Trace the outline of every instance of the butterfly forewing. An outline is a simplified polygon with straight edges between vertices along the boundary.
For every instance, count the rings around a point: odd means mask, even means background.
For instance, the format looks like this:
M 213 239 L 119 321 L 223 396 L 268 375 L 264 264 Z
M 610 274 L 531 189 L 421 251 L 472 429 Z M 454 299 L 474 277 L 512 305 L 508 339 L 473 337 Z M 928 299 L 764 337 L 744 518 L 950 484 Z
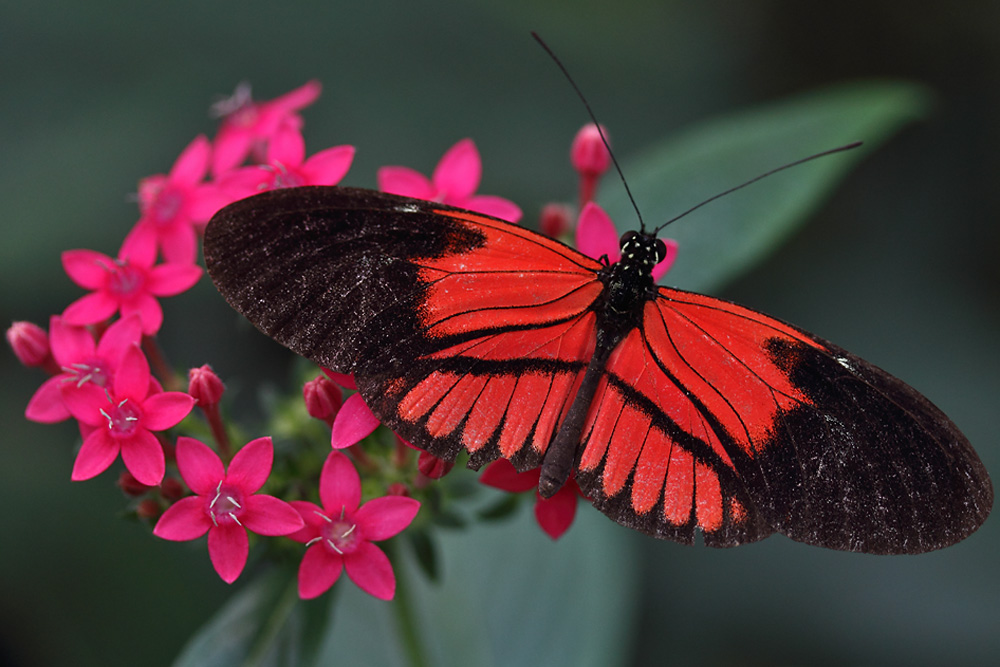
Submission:
M 992 504 L 992 489 L 982 464 L 958 429 L 929 401 L 899 380 L 821 339 L 760 313 L 710 297 L 662 288 L 651 290 L 603 367 L 585 417 L 576 456 L 576 478 L 595 505 L 618 522 L 650 534 L 689 543 L 700 530 L 708 545 L 731 546 L 781 532 L 797 540 L 833 548 L 885 553 L 928 551 L 963 539 L 983 522 Z M 363 190 L 313 187 L 273 191 L 233 204 L 217 214 L 206 230 L 205 257 L 212 279 L 229 302 L 268 335 L 319 364 L 355 376 L 360 393 L 379 419 L 416 445 L 448 460 L 467 450 L 474 468 L 502 456 L 523 470 L 539 465 L 571 407 L 607 317 L 603 265 L 556 241 L 494 218 L 433 203 Z

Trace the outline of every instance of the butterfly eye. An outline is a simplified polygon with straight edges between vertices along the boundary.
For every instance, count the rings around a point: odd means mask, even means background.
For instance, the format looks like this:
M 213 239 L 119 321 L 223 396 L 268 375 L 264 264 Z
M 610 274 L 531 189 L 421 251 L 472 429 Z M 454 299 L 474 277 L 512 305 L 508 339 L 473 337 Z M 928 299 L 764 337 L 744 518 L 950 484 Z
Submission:
M 661 239 L 656 239 L 656 262 L 654 263 L 659 263 L 665 259 L 667 254 L 667 250 L 665 242 Z

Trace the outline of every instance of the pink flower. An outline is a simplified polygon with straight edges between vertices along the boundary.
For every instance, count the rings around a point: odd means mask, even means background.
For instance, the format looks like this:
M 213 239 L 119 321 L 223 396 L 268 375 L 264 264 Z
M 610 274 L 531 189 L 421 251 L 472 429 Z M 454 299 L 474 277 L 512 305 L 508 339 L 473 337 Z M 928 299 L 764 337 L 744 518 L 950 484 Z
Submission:
M 307 185 L 335 185 L 345 176 L 351 165 L 355 151 L 353 146 L 346 145 L 325 149 L 306 159 L 304 140 L 298 128 L 290 125 L 283 125 L 275 133 L 268 146 L 267 163 L 235 170 L 220 179 L 220 187 L 232 199 L 239 199 L 266 190 Z
M 600 206 L 594 202 L 588 202 L 584 207 L 580 215 L 576 232 L 576 245 L 578 250 L 597 260 L 605 254 L 613 264 L 621 259 L 619 239 L 613 223 L 610 218 Z M 652 274 L 655 281 L 659 280 L 670 268 L 677 256 L 678 243 L 671 239 L 663 239 L 667 249 L 666 257 L 653 268 Z
M 395 578 L 390 562 L 384 552 L 372 543 L 395 536 L 409 525 L 419 510 L 420 502 L 403 496 L 386 496 L 373 499 L 360 507 L 361 487 L 359 475 L 348 458 L 339 452 L 332 452 L 325 462 L 320 479 L 320 496 L 322 508 L 310 502 L 293 501 L 292 505 L 297 509 L 305 522 L 305 527 L 289 537 L 309 545 L 298 571 L 299 594 L 302 599 L 314 598 L 325 592 L 336 582 L 342 570 L 346 568 L 348 576 L 363 590 L 377 598 L 387 600 L 394 596 Z
M 327 376 L 321 375 L 306 383 L 303 388 L 303 398 L 308 413 L 311 417 L 323 420 L 332 426 L 335 416 L 340 409 L 343 401 L 341 388 Z
M 143 334 L 150 335 L 156 333 L 162 325 L 163 313 L 156 297 L 171 296 L 184 292 L 197 282 L 203 270 L 199 266 L 184 264 L 166 264 L 155 266 L 156 245 L 127 239 L 116 260 L 98 252 L 89 250 L 66 250 L 62 255 L 63 268 L 75 283 L 92 292 L 69 305 L 63 313 L 64 320 L 71 325 L 85 325 L 103 322 L 119 310 L 123 318 L 137 312 L 141 318 Z
M 534 509 L 536 520 L 540 527 L 554 540 L 559 538 L 571 525 L 575 516 L 578 496 L 582 495 L 574 479 L 570 478 L 557 493 L 547 500 L 538 495 Z M 480 477 L 480 483 L 512 493 L 522 493 L 536 488 L 536 495 L 540 474 L 539 468 L 519 473 L 507 459 L 498 459 L 487 467 Z
M 232 97 L 215 105 L 212 110 L 224 118 L 214 142 L 212 172 L 216 177 L 241 164 L 251 151 L 269 140 L 283 125 L 298 129 L 303 122 L 297 111 L 315 101 L 321 92 L 321 84 L 314 80 L 273 100 L 265 102 L 254 102 L 251 97 L 249 84 L 241 84 Z
M 211 147 L 206 137 L 202 135 L 193 140 L 182 152 L 167 175 L 157 174 L 141 180 L 139 186 L 139 202 L 141 217 L 126 239 L 126 246 L 137 244 L 159 246 L 166 261 L 171 263 L 194 264 L 197 254 L 196 225 L 204 225 L 218 209 L 229 202 L 214 184 L 202 184 L 208 170 Z
M 509 200 L 495 196 L 474 194 L 480 183 L 482 170 L 480 156 L 472 139 L 463 139 L 450 148 L 442 158 L 435 169 L 431 179 L 410 168 L 398 166 L 381 167 L 377 174 L 379 188 L 385 192 L 452 205 L 489 215 L 513 222 L 520 220 L 522 213 L 519 207 Z
M 166 469 L 163 449 L 153 432 L 167 429 L 179 423 L 193 408 L 194 398 L 182 392 L 150 392 L 151 375 L 148 362 L 137 345 L 131 345 L 126 350 L 114 375 L 111 388 L 99 386 L 96 382 L 89 382 L 63 394 L 64 401 L 71 414 L 89 431 L 77 456 L 72 475 L 74 481 L 89 479 L 106 470 L 120 453 L 126 467 L 138 481 L 149 486 L 159 485 Z
M 71 416 L 65 405 L 63 397 L 66 392 L 75 392 L 88 383 L 111 389 L 114 374 L 126 350 L 139 343 L 141 336 L 141 322 L 137 313 L 114 322 L 103 334 L 99 343 L 95 343 L 94 336 L 84 327 L 67 325 L 60 316 L 52 316 L 50 324 L 52 354 L 62 372 L 47 380 L 35 393 L 30 400 L 25 413 L 27 419 L 41 423 L 54 423 L 65 420 Z
M 166 510 L 155 526 L 154 534 L 166 540 L 183 541 L 197 539 L 207 532 L 210 559 L 216 571 L 225 582 L 231 583 L 239 577 L 245 565 L 249 550 L 248 531 L 267 536 L 288 535 L 303 528 L 303 520 L 291 505 L 272 496 L 257 493 L 267 480 L 273 464 L 273 445 L 270 437 L 257 438 L 246 445 L 233 457 L 227 473 L 220 458 L 205 444 L 192 438 L 180 437 L 177 442 L 176 456 L 178 468 L 183 479 L 196 495 L 183 498 Z

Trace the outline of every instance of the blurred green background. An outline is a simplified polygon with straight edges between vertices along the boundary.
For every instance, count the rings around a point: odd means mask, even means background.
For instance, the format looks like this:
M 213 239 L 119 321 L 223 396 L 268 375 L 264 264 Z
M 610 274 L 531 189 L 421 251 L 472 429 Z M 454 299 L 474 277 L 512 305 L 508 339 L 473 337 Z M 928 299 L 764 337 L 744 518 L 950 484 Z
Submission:
M 996 421 L 1000 396 L 998 226 L 1000 135 L 1000 3 L 975 1 L 956 5 L 847 0 L 835 3 L 630 0 L 621 2 L 285 2 L 4 2 L 0 8 L 0 235 L 0 320 L 26 319 L 41 323 L 81 294 L 60 269 L 59 251 L 85 246 L 112 254 L 137 216 L 128 195 L 144 175 L 164 172 L 195 133 L 215 131 L 206 107 L 246 79 L 260 99 L 271 98 L 315 77 L 324 83 L 323 97 L 304 114 L 309 152 L 340 143 L 354 143 L 359 154 L 345 183 L 372 187 L 377 166 L 402 163 L 429 172 L 445 148 L 466 135 L 475 138 L 486 164 L 482 191 L 520 202 L 531 222 L 544 201 L 574 196 L 574 178 L 566 163 L 569 140 L 586 116 L 569 88 L 527 33 L 537 29 L 570 67 L 624 157 L 696 120 L 859 76 L 904 78 L 929 85 L 938 96 L 933 114 L 866 159 L 810 224 L 761 265 L 719 294 L 811 329 L 910 382 L 946 411 L 974 443 L 989 469 L 1000 470 Z M 638 545 L 640 585 L 632 637 L 619 650 L 624 664 L 745 665 L 988 664 L 1000 653 L 1000 528 L 994 519 L 972 538 L 948 550 L 918 557 L 881 558 L 808 548 L 779 537 L 732 551 L 687 548 L 617 532 Z M 210 570 L 203 543 L 179 545 L 156 541 L 144 527 L 119 520 L 122 500 L 110 472 L 90 483 L 70 484 L 74 427 L 31 425 L 21 415 L 42 375 L 22 369 L 7 352 L 0 356 L 3 439 L 0 464 L 0 665 L 166 665 L 231 591 Z M 244 404 L 252 405 L 251 382 L 288 359 L 260 336 L 226 343 L 238 320 L 205 285 L 167 302 L 163 344 L 179 367 L 211 362 Z

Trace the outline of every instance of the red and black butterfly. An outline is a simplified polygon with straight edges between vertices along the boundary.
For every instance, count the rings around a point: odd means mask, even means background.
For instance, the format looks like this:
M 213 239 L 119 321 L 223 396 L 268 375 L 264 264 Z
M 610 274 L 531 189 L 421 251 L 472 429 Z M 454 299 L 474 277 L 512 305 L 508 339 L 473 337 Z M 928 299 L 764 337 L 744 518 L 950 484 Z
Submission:
M 226 300 L 268 336 L 322 366 L 353 375 L 368 406 L 385 424 L 418 446 L 450 462 L 464 449 L 474 468 L 504 456 L 521 471 L 541 466 L 540 493 L 551 496 L 572 474 L 596 507 L 619 523 L 658 537 L 691 544 L 698 529 L 709 546 L 734 546 L 779 532 L 799 541 L 837 549 L 878 553 L 918 553 L 954 544 L 978 528 L 991 510 L 993 490 L 982 463 L 958 428 L 926 398 L 896 378 L 836 346 L 791 325 L 727 301 L 656 285 L 649 272 L 664 250 L 654 235 L 633 231 L 622 236 L 622 261 L 598 262 L 557 241 L 489 216 L 434 203 L 366 190 L 334 187 L 303 187 L 266 192 L 225 207 L 207 226 L 204 250 L 209 274 Z

